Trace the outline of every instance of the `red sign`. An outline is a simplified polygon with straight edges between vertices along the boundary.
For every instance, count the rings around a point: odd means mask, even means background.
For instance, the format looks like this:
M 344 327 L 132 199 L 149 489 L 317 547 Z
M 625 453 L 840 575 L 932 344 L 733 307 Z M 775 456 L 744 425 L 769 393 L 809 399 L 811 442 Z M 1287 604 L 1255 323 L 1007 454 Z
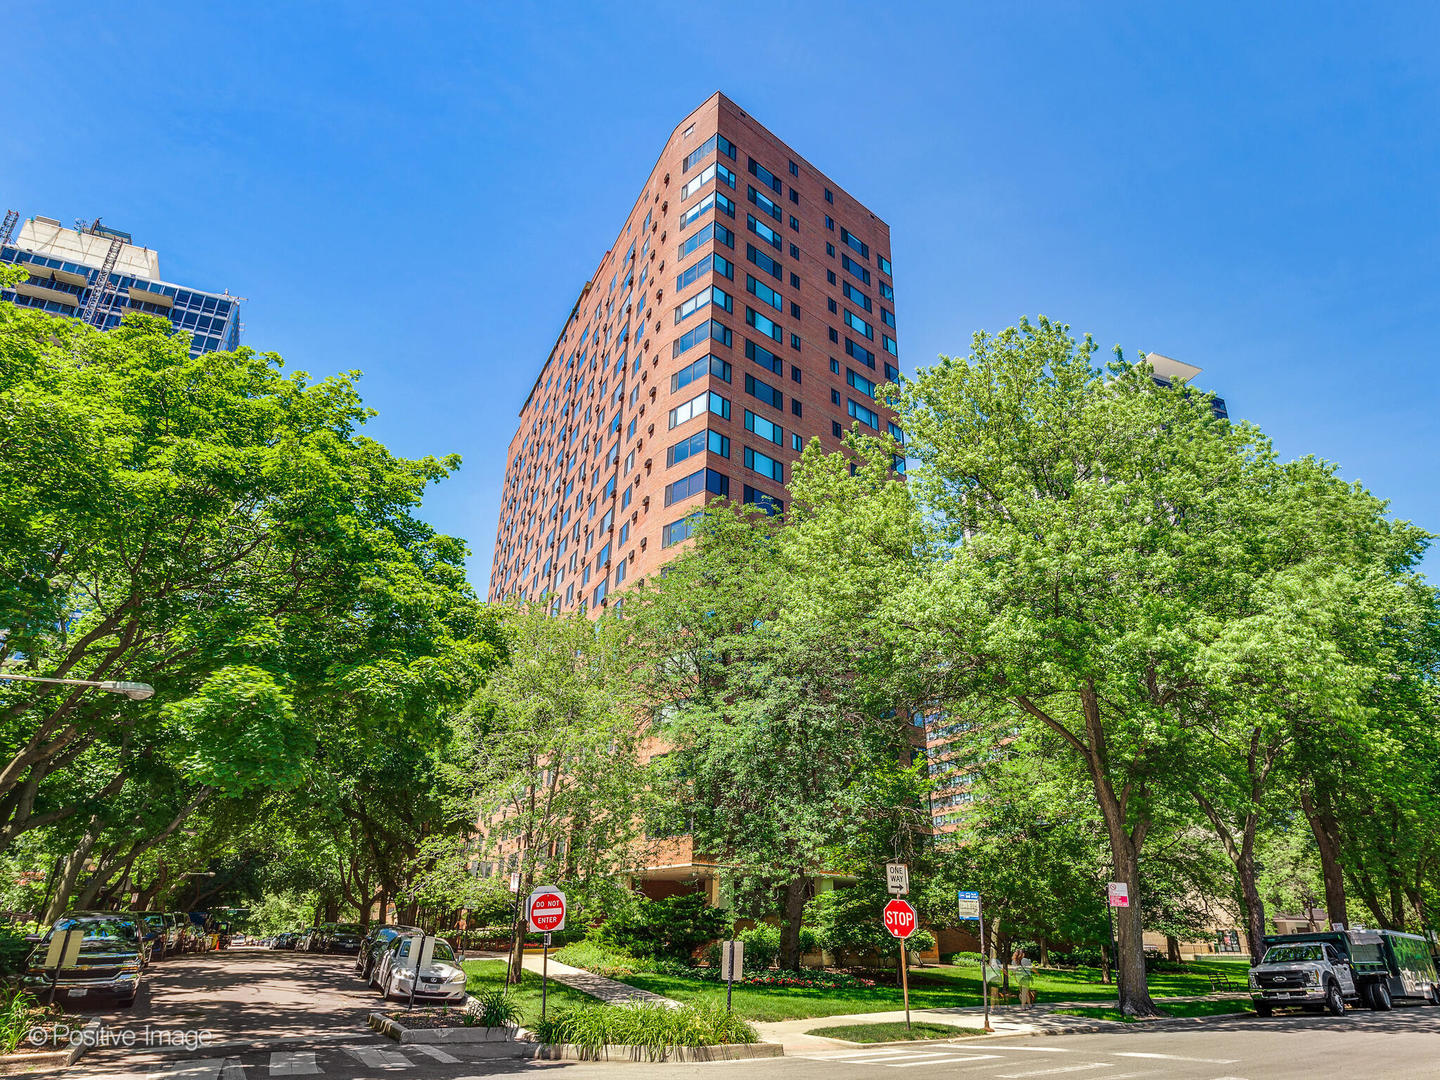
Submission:
M 891 935 L 901 939 L 909 938 L 917 928 L 917 916 L 912 906 L 904 900 L 894 898 L 885 907 L 883 913 L 883 923 L 885 928 Z
M 1109 882 L 1107 888 L 1107 898 L 1109 907 L 1129 908 L 1128 885 L 1123 882 Z
M 528 906 L 530 929 L 536 932 L 550 932 L 563 929 L 565 924 L 566 902 L 564 895 L 558 891 L 549 888 L 531 893 Z

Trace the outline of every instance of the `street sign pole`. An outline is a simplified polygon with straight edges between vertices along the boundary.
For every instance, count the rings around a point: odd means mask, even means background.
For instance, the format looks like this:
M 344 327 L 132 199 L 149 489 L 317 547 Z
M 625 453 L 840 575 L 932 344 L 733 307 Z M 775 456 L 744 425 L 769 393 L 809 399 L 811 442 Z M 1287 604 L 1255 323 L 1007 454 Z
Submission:
M 982 995 L 984 1006 L 983 1030 L 987 1033 L 993 1033 L 990 1017 L 989 966 L 985 943 L 985 927 L 981 902 L 977 895 L 976 907 L 979 930 L 979 938 L 982 961 Z
M 899 949 L 902 983 L 902 990 L 906 1020 L 907 1031 L 911 1030 L 911 1022 L 908 998 L 908 973 L 904 938 L 899 938 Z
M 546 1016 L 546 1012 L 548 992 L 548 951 L 552 940 L 550 932 L 545 932 L 543 939 L 542 968 L 542 1021 Z

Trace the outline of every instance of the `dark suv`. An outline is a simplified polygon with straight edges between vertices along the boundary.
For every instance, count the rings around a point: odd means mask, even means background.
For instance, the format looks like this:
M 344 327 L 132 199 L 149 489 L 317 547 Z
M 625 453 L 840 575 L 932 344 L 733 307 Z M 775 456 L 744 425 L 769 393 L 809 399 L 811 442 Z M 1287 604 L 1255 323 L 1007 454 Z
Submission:
M 142 982 L 144 944 L 139 940 L 135 922 L 125 916 L 107 912 L 76 912 L 61 916 L 29 955 L 25 973 L 19 978 L 20 986 L 42 1000 L 52 1000 L 66 1006 L 110 1002 L 126 1007 L 132 1005 Z M 56 934 L 74 930 L 83 931 L 78 957 L 57 969 L 45 966 L 49 945 Z
M 362 932 L 358 924 L 339 923 L 332 926 L 325 942 L 325 948 L 327 952 L 338 953 L 352 953 L 359 954 L 362 940 Z

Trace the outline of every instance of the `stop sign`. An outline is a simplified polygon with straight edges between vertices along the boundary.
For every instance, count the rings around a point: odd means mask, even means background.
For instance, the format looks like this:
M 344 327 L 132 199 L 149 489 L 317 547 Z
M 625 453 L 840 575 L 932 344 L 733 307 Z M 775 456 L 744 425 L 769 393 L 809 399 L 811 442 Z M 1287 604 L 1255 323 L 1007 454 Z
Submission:
M 566 900 L 564 894 L 549 886 L 537 889 L 530 895 L 528 905 L 528 914 L 530 929 L 536 932 L 550 932 L 563 929 L 565 924 Z
M 893 899 L 885 907 L 883 913 L 883 923 L 886 930 L 895 937 L 905 939 L 912 935 L 917 927 L 917 918 L 913 907 L 906 901 L 899 899 Z

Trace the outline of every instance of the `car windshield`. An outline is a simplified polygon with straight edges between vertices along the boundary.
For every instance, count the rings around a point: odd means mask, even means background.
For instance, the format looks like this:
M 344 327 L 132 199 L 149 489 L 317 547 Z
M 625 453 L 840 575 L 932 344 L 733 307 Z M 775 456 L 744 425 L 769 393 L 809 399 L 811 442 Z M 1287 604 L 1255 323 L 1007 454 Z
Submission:
M 433 956 L 433 962 L 455 963 L 455 956 L 449 944 L 443 941 L 436 941 Z M 398 953 L 401 958 L 408 956 L 411 942 L 420 940 L 417 938 L 406 938 L 401 940 Z
M 1263 962 L 1267 964 L 1320 961 L 1323 957 L 1321 944 L 1296 944 L 1290 945 L 1274 946 L 1265 953 Z
M 152 929 L 161 930 L 165 929 L 165 920 L 163 916 L 157 913 L 147 913 L 139 916 L 145 924 Z
M 335 932 L 339 934 L 353 934 L 357 935 L 361 932 L 358 924 L 338 924 L 335 928 Z
M 136 940 L 135 925 L 131 922 L 114 919 L 62 919 L 57 921 L 52 930 L 46 934 L 44 940 L 49 941 L 53 933 L 79 929 L 84 931 L 84 941 L 111 940 L 119 942 L 130 942 Z

